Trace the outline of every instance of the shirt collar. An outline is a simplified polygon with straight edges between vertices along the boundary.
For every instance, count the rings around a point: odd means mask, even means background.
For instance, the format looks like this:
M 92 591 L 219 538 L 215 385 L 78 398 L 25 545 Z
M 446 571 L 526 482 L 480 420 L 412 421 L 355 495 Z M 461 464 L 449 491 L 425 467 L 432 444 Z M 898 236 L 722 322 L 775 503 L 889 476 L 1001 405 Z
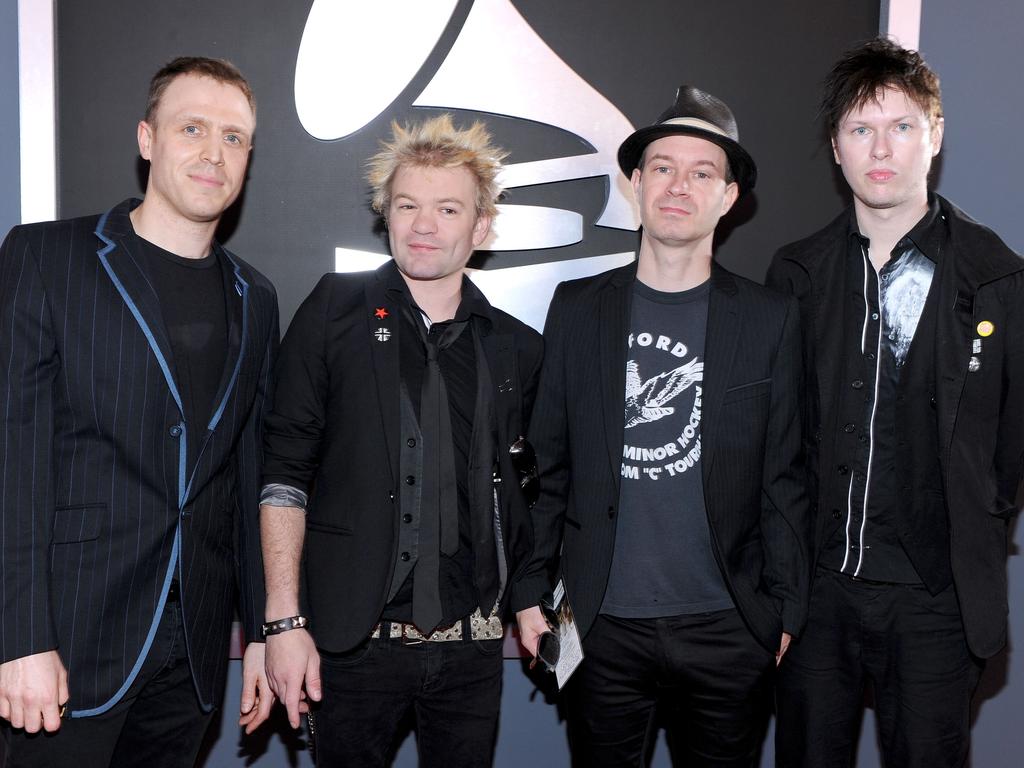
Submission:
M 464 322 L 475 316 L 486 323 L 484 327 L 489 328 L 493 322 L 492 317 L 492 308 L 487 299 L 479 289 L 467 276 L 463 275 L 461 289 L 461 299 L 452 322 Z M 405 281 L 392 259 L 385 275 L 385 291 L 392 296 L 400 296 L 405 303 L 422 314 L 422 310 L 417 305 Z
M 912 245 L 933 262 L 939 263 L 941 252 L 941 246 L 947 232 L 945 218 L 940 211 L 938 197 L 933 193 L 928 193 L 928 208 L 920 220 L 895 244 L 892 255 L 898 256 L 906 251 Z M 847 228 L 848 240 L 852 246 L 861 246 L 868 249 L 870 240 L 859 232 L 853 207 L 851 205 Z M 855 250 L 859 252 L 859 247 Z

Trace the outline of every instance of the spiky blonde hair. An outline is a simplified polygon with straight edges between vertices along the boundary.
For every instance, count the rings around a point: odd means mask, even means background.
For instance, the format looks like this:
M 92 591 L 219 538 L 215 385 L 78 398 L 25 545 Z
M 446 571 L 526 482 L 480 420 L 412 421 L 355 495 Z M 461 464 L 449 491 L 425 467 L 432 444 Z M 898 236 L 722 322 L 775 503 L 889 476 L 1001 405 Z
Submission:
M 381 151 L 368 160 L 366 177 L 373 190 L 372 207 L 377 213 L 386 216 L 390 201 L 392 181 L 397 170 L 404 166 L 434 168 L 466 168 L 474 175 L 477 190 L 476 211 L 478 216 L 497 216 L 497 209 L 495 204 L 502 190 L 496 178 L 501 169 L 501 161 L 509 154 L 502 149 L 491 144 L 491 136 L 483 122 L 475 122 L 467 129 L 455 128 L 450 114 L 443 114 L 420 123 L 402 126 L 396 121 L 391 122 L 392 136 L 391 141 L 381 141 Z

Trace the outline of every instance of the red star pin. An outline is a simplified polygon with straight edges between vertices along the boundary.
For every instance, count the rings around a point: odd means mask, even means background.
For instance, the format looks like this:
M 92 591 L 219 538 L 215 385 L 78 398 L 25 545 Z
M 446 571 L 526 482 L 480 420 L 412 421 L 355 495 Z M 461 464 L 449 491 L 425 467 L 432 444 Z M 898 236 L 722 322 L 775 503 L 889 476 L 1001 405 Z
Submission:
M 384 307 L 380 307 L 375 310 L 374 315 L 379 319 L 383 319 L 387 317 L 390 313 Z

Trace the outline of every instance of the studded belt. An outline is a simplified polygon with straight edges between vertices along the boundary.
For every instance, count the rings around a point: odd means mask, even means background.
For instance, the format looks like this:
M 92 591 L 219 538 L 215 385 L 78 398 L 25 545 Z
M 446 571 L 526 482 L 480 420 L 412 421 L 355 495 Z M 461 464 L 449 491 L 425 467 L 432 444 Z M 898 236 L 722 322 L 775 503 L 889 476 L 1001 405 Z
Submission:
M 439 628 L 425 637 L 412 623 L 385 621 L 377 624 L 369 637 L 376 639 L 384 634 L 391 639 L 399 639 L 407 643 L 461 641 L 464 637 L 464 624 L 468 623 L 471 640 L 502 639 L 504 632 L 504 627 L 499 617 L 493 613 L 487 617 L 482 616 L 482 611 L 478 608 L 465 620 L 461 620 L 450 626 Z

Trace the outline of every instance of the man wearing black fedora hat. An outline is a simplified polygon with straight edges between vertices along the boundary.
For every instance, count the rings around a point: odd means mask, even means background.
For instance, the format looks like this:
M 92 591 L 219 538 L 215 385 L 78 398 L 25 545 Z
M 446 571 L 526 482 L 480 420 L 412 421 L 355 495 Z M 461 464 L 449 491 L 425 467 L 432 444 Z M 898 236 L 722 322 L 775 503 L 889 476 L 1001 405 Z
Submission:
M 566 688 L 571 749 L 577 765 L 641 765 L 659 719 L 667 724 L 676 759 L 718 765 L 752 765 L 769 710 L 771 670 L 803 623 L 809 578 L 808 510 L 801 456 L 800 419 L 801 357 L 796 303 L 712 264 L 712 245 L 717 222 L 756 181 L 756 165 L 738 141 L 735 119 L 724 102 L 694 87 L 682 86 L 673 105 L 652 125 L 636 131 L 619 147 L 619 165 L 631 180 L 641 212 L 642 233 L 636 262 L 597 276 L 560 284 L 553 299 L 545 328 L 546 355 L 529 435 L 536 448 L 542 493 L 532 512 L 535 552 L 512 588 L 523 643 L 533 652 L 546 625 L 536 603 L 557 576 L 563 579 L 583 641 L 585 659 Z

